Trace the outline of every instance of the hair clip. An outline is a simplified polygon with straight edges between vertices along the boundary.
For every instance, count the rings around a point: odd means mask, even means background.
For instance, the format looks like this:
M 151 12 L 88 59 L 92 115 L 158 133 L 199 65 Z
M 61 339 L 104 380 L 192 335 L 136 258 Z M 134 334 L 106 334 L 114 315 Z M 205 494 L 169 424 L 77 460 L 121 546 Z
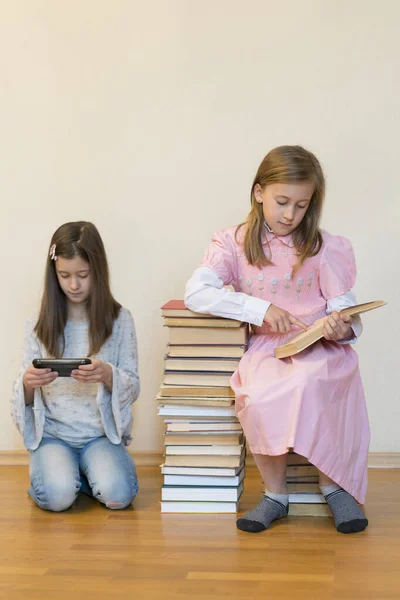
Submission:
M 56 244 L 53 244 L 50 249 L 50 251 L 49 255 L 51 259 L 52 260 L 56 261 L 58 257 L 57 256 L 55 253 L 56 251 Z

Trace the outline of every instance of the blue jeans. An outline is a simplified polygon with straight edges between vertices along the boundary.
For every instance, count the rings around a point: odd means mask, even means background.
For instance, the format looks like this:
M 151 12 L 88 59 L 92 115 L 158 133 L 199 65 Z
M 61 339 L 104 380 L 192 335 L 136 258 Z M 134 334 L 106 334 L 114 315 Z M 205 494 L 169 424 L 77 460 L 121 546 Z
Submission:
M 38 448 L 30 453 L 30 474 L 31 486 L 28 493 L 40 508 L 52 511 L 64 511 L 72 505 L 80 491 L 92 496 L 110 509 L 121 509 L 126 507 L 130 504 L 137 493 L 138 487 L 135 464 L 123 443 L 115 446 L 105 436 L 89 442 L 84 448 L 77 449 L 58 439 L 52 438 L 43 438 Z

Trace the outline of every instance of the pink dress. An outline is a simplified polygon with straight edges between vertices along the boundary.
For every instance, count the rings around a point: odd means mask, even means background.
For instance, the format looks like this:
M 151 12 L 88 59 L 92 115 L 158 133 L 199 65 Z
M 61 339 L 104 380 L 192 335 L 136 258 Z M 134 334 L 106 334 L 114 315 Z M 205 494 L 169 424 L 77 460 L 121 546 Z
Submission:
M 360 502 L 364 503 L 367 484 L 367 462 L 370 433 L 366 405 L 359 371 L 357 355 L 350 344 L 341 344 L 321 340 L 297 355 L 284 359 L 276 359 L 273 355 L 274 348 L 286 342 L 293 334 L 271 334 L 265 324 L 261 327 L 253 326 L 248 349 L 231 379 L 231 384 L 235 393 L 237 414 L 252 452 L 257 454 L 280 455 L 292 448 L 341 486 Z M 346 239 L 323 232 L 323 247 L 317 255 L 308 259 L 292 278 L 292 267 L 297 260 L 291 236 L 280 237 L 266 231 L 265 248 L 268 256 L 268 244 L 273 264 L 261 269 L 248 264 L 241 244 L 243 227 L 236 242 L 235 235 L 236 227 L 215 234 L 201 264 L 214 270 L 226 285 L 232 285 L 235 290 L 267 300 L 284 309 L 308 324 L 326 315 L 327 301 L 350 291 L 355 282 L 356 270 L 354 255 L 350 242 Z

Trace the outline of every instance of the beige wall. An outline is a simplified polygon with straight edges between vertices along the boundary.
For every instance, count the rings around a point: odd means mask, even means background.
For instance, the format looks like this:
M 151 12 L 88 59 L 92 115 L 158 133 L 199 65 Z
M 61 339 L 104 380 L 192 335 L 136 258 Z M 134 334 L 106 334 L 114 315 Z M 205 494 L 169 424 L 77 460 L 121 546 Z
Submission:
M 390 302 L 386 309 L 364 316 L 365 332 L 358 346 L 371 420 L 373 451 L 400 451 L 399 349 L 393 341 L 400 335 L 397 312 L 400 286 L 398 273 L 400 221 L 398 192 L 400 63 L 398 28 L 400 5 L 396 0 L 313 0 L 292 1 L 172 0 L 145 2 L 122 0 L 11 0 L 1 2 L 0 43 L 1 86 L 0 101 L 1 295 L 2 337 L 0 363 L 2 398 L 0 406 L 0 449 L 17 449 L 23 447 L 9 416 L 10 389 L 20 361 L 24 320 L 36 310 L 40 296 L 45 254 L 52 231 L 66 220 L 93 219 L 104 238 L 111 265 L 114 295 L 133 312 L 138 329 L 142 394 L 134 409 L 136 450 L 159 449 L 160 429 L 153 400 L 162 376 L 165 336 L 158 307 L 170 298 L 182 297 L 185 281 L 198 262 L 213 231 L 239 222 L 248 212 L 249 185 L 266 150 L 283 143 L 300 143 L 317 153 L 326 170 L 329 185 L 323 225 L 329 230 L 352 238 L 360 268 L 356 291 L 360 301 L 382 298 Z

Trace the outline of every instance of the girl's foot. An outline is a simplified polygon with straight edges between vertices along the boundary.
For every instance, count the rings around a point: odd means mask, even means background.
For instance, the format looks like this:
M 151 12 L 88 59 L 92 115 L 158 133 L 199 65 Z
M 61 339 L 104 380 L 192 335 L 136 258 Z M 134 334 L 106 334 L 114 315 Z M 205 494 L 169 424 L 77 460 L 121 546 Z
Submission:
M 273 521 L 286 517 L 288 514 L 288 503 L 283 503 L 268 496 L 264 495 L 261 500 L 255 508 L 237 520 L 237 528 L 243 531 L 254 533 L 260 532 L 267 529 Z
M 335 525 L 338 532 L 343 533 L 354 533 L 364 531 L 368 525 L 368 521 L 354 498 L 347 492 L 338 486 L 334 485 L 328 486 L 321 486 L 321 490 L 333 514 Z

